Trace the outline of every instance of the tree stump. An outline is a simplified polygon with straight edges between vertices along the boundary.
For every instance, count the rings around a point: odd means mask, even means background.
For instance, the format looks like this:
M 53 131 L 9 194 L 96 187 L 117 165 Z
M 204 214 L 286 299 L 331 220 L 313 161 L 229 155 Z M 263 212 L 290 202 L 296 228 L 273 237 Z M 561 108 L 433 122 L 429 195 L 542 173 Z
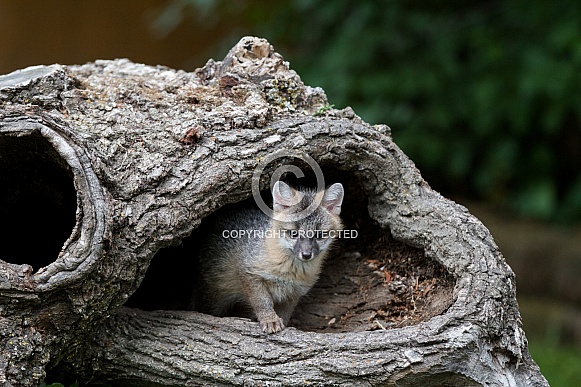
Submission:
M 307 86 L 265 39 L 244 37 L 220 63 L 212 60 L 194 73 L 132 63 L 127 60 L 101 61 L 80 66 L 35 66 L 0 77 L 0 212 L 3 224 L 0 258 L 0 384 L 10 386 L 37 386 L 48 373 L 59 378 L 122 385 L 186 386 L 210 384 L 271 385 L 526 386 L 547 384 L 529 354 L 515 296 L 514 276 L 484 225 L 463 207 L 432 191 L 415 166 L 393 142 L 388 126 L 366 124 L 349 108 L 337 111 L 329 106 L 323 90 Z M 204 221 L 229 207 L 253 200 L 253 182 L 261 190 L 268 190 L 271 176 L 283 165 L 293 165 L 306 172 L 304 179 L 314 180 L 315 174 L 304 161 L 309 156 L 320 166 L 326 182 L 340 182 L 347 188 L 342 213 L 347 228 L 357 231 L 354 239 L 343 239 L 326 264 L 320 281 L 294 312 L 291 327 L 275 335 L 262 335 L 257 323 L 237 317 L 219 318 L 185 310 L 196 268 L 196 249 L 204 236 Z M 260 167 L 263 177 L 253 180 L 254 171 Z

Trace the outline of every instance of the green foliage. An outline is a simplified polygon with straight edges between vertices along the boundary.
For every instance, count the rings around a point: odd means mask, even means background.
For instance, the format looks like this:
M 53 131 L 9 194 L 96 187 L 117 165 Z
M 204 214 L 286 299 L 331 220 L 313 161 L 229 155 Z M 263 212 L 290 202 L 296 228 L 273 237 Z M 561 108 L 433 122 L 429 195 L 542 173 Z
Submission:
M 227 20 L 238 15 L 238 25 L 247 26 L 243 33 L 266 37 L 289 60 L 307 84 L 324 87 L 331 103 L 340 106 L 350 105 L 368 122 L 390 124 L 396 142 L 416 163 L 428 181 L 437 189 L 449 193 L 469 195 L 509 207 L 526 216 L 570 222 L 581 220 L 581 50 L 581 3 L 565 0 L 534 2 L 515 0 L 484 2 L 469 1 L 433 2 L 370 0 L 304 0 L 289 2 L 242 1 L 247 7 L 233 14 L 227 0 L 190 0 L 190 3 L 213 3 L 215 12 Z M 233 45 L 239 37 L 241 30 L 239 34 L 225 45 Z
M 529 350 L 532 357 L 539 366 L 542 373 L 552 387 L 575 387 L 581 385 L 581 368 L 578 367 L 581 362 L 581 349 L 574 347 L 564 347 L 550 341 L 531 341 L 529 344 Z
M 334 108 L 334 105 L 330 104 L 331 105 L 327 105 L 320 108 L 314 113 L 314 116 L 318 116 L 322 115 L 326 112 Z

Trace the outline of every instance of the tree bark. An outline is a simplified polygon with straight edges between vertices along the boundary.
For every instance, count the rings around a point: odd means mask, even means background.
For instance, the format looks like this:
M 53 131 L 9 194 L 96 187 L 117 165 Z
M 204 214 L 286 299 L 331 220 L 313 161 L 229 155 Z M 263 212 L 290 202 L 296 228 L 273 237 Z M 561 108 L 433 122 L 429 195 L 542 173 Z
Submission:
M 16 231 L 4 234 L 3 244 L 11 246 L 0 260 L 0 383 L 17 386 L 37 386 L 47 370 L 86 381 L 107 382 L 118 385 L 281 384 L 353 385 L 500 386 L 548 385 L 528 353 L 515 296 L 514 276 L 486 228 L 463 207 L 434 192 L 395 143 L 387 126 L 365 124 L 351 109 L 331 110 L 322 89 L 307 87 L 265 40 L 244 37 L 221 62 L 210 61 L 194 73 L 131 63 L 127 60 L 101 61 L 81 66 L 38 66 L 0 77 L 0 171 L 3 214 L 9 219 L 27 218 L 27 224 L 45 224 L 38 232 Z M 218 318 L 184 310 L 147 311 L 122 307 L 138 289 L 155 254 L 196 232 L 202 221 L 223 206 L 251 198 L 254 170 L 270 159 L 263 176 L 271 176 L 280 165 L 292 163 L 292 153 L 309 155 L 321 166 L 326 176 L 343 181 L 348 188 L 343 213 L 362 207 L 366 213 L 362 230 L 378 228 L 376 241 L 381 245 L 388 237 L 418 250 L 426 265 L 440 265 L 450 280 L 449 297 L 443 306 L 426 297 L 426 319 L 389 327 L 377 319 L 377 330 L 328 333 L 323 329 L 302 330 L 300 321 L 280 334 L 264 336 L 255 322 L 237 318 Z M 187 265 L 186 258 L 162 262 L 177 278 Z M 376 298 L 388 297 L 397 282 L 383 267 L 386 284 Z M 309 307 L 323 301 L 315 294 L 297 313 L 297 320 L 308 314 Z M 362 268 L 367 261 L 337 257 L 337 265 L 344 261 Z M 331 266 L 325 272 L 338 283 L 348 275 L 336 275 Z M 349 310 L 364 301 L 351 296 Z M 260 189 L 268 189 L 268 180 L 262 179 Z M 37 211 L 32 204 L 45 203 Z

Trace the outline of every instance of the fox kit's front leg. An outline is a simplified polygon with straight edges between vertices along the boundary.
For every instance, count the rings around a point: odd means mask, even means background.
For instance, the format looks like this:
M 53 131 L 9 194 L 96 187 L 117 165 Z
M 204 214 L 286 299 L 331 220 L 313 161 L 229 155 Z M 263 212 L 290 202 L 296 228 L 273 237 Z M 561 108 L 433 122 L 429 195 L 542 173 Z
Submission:
M 287 325 L 296 306 L 298 302 L 298 298 L 292 298 L 284 302 L 275 306 L 275 310 L 279 317 L 282 319 L 285 326 Z
M 272 297 L 268 291 L 262 279 L 249 275 L 243 277 L 242 283 L 248 300 L 259 322 L 262 331 L 268 334 L 282 331 L 285 327 L 283 321 L 275 311 Z

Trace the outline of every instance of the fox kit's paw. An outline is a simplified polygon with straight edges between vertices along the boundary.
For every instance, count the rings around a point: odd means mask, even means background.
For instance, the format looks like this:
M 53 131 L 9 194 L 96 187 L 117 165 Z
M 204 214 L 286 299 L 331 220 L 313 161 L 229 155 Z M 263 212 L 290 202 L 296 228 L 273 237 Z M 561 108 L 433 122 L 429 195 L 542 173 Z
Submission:
M 259 320 L 260 326 L 263 332 L 268 334 L 275 333 L 282 331 L 285 327 L 282 319 L 275 315 L 273 318 L 265 319 Z

